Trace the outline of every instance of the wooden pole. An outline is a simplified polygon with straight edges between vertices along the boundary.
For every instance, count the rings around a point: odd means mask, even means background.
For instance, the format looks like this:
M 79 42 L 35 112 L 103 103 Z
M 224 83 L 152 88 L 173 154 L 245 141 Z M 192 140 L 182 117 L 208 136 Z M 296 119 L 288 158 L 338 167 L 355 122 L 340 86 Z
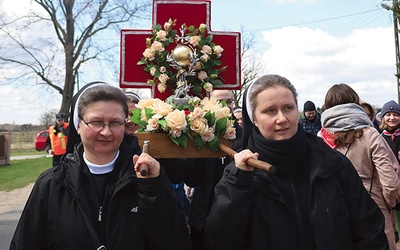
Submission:
M 142 176 L 146 176 L 148 171 L 148 166 L 147 164 L 143 164 L 139 166 L 140 173 Z M 143 144 L 142 152 L 149 154 L 150 145 L 150 141 L 146 140 L 148 141 L 144 141 Z
M 253 158 L 249 158 L 246 163 L 248 165 L 264 171 L 266 171 L 272 174 L 275 173 L 276 169 L 275 167 L 270 164 L 266 162 L 254 159 Z M 234 154 L 238 153 L 229 147 L 223 144 L 219 144 L 219 148 L 233 158 L 234 158 Z

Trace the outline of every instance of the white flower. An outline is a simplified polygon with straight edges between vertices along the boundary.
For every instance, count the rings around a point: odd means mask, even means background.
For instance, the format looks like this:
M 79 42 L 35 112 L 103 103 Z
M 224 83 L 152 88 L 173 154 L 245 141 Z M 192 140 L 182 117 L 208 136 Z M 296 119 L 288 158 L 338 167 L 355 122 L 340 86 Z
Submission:
M 160 52 L 164 51 L 164 48 L 162 43 L 157 41 L 154 41 L 152 45 L 151 44 L 151 49 L 156 52 L 156 51 L 160 51 Z
M 161 30 L 157 32 L 156 36 L 159 40 L 163 41 L 167 40 L 166 35 L 168 34 L 163 30 Z
M 207 79 L 208 75 L 207 76 L 207 72 L 203 71 L 201 71 L 198 73 L 198 77 L 200 80 L 204 80 Z
M 202 53 L 204 54 L 211 55 L 212 53 L 212 48 L 210 46 L 206 45 L 204 45 L 201 50 Z

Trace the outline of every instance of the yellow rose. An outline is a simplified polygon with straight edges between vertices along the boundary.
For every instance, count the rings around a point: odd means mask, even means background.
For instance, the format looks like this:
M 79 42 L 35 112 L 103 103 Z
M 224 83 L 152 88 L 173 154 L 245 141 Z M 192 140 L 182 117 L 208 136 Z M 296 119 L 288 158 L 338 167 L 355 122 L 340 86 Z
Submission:
M 156 99 L 151 98 L 143 98 L 145 99 L 141 99 L 136 106 L 137 106 L 138 110 L 139 109 L 149 108 L 153 103 L 157 101 L 157 99 L 160 100 L 161 99 L 156 98 Z
M 226 117 L 230 117 L 231 116 L 231 112 L 229 108 L 230 107 L 224 106 L 226 107 L 221 108 L 217 106 L 214 106 L 211 111 L 214 111 L 216 120 Z
M 190 125 L 190 129 L 195 132 L 201 135 L 206 134 L 208 130 L 208 123 L 207 119 L 203 118 L 197 118 L 193 120 Z
M 167 126 L 172 129 L 176 129 L 181 130 L 185 129 L 187 125 L 185 113 L 182 109 L 182 111 L 177 109 L 175 109 L 175 110 L 169 113 L 165 118 L 165 119 L 167 122 Z

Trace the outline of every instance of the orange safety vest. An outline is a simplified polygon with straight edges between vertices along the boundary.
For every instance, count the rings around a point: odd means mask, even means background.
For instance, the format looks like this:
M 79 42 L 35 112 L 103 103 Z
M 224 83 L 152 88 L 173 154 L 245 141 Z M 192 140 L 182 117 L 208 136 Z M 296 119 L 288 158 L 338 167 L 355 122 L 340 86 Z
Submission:
M 67 136 L 60 132 L 56 135 L 54 133 L 54 125 L 49 127 L 49 134 L 51 146 L 52 150 L 54 151 L 54 155 L 61 155 L 66 153 L 67 142 L 68 138 Z M 63 126 L 64 130 L 65 129 L 67 128 L 69 124 L 65 122 Z

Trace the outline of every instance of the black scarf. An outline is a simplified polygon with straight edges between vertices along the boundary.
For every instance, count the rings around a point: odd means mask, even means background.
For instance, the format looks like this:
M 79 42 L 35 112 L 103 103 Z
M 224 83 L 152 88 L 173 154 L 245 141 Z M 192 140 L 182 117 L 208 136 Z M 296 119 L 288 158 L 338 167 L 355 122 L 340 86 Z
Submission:
M 252 135 L 250 135 L 248 143 L 248 148 L 253 152 L 259 152 L 259 160 L 265 161 L 271 164 L 276 167 L 276 175 L 288 175 L 293 173 L 306 163 L 307 161 L 308 142 L 304 130 L 299 126 L 296 134 L 292 138 L 285 140 L 269 140 L 264 138 L 259 131 L 258 128 L 254 127 Z

